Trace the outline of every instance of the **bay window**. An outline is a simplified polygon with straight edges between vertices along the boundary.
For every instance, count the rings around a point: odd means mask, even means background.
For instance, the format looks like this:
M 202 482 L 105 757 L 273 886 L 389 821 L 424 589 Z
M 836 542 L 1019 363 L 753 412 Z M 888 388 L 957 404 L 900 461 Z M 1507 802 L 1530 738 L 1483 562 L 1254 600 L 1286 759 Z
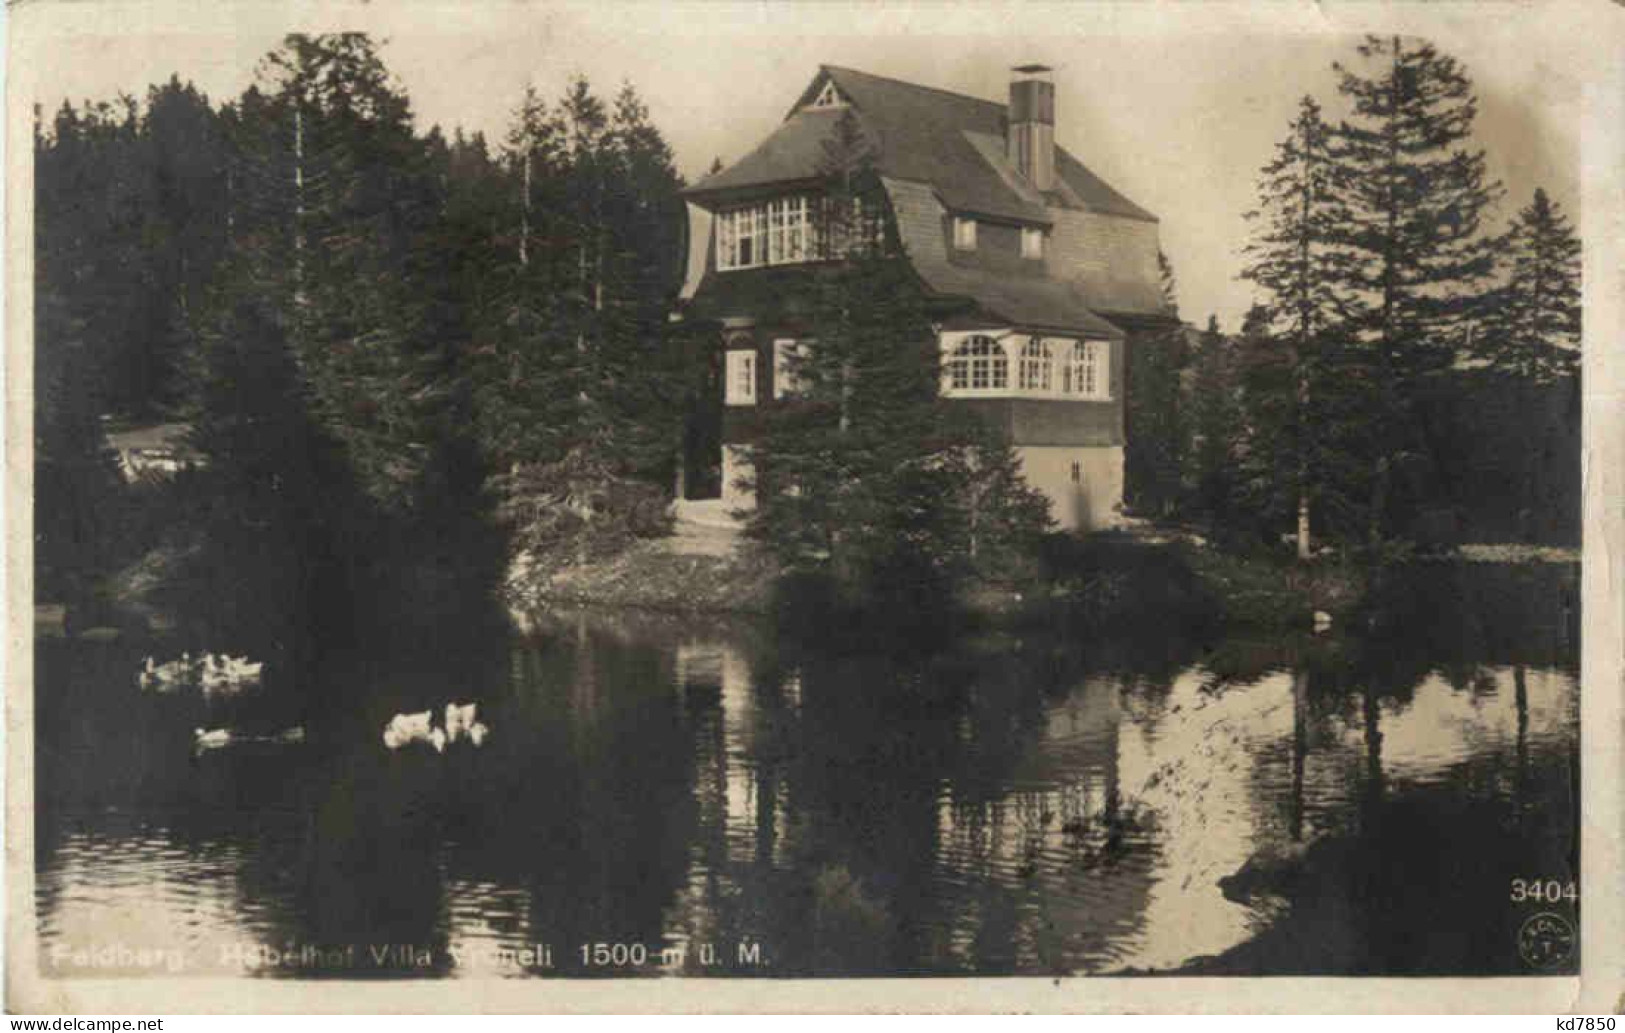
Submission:
M 1001 343 L 986 335 L 975 335 L 968 338 L 955 349 L 948 362 L 948 379 L 951 390 L 974 392 L 1001 391 L 1007 389 L 1009 361 Z
M 1061 400 L 1110 401 L 1111 393 L 1109 364 L 1111 343 L 1103 340 L 1078 340 L 1003 332 L 999 333 L 952 334 L 944 343 L 943 392 L 946 396 L 1025 397 Z
M 1043 338 L 1035 336 L 1028 339 L 1022 349 L 1019 370 L 1018 387 L 1024 391 L 1050 392 L 1054 381 L 1053 370 L 1054 363 L 1050 348 Z
M 1068 395 L 1101 400 L 1109 399 L 1110 395 L 1108 372 L 1109 343 L 1104 341 L 1086 340 L 1074 343 L 1069 350 L 1062 380 L 1062 391 Z

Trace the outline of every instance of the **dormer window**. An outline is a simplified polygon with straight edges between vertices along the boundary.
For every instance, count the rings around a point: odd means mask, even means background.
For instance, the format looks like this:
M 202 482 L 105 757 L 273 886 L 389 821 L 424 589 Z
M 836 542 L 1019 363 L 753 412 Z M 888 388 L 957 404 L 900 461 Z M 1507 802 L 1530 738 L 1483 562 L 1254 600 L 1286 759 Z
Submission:
M 1041 228 L 1022 228 L 1021 233 L 1021 256 L 1025 259 L 1042 259 L 1044 255 L 1044 234 Z
M 955 250 L 974 251 L 977 245 L 977 224 L 974 219 L 965 217 L 955 217 L 953 224 L 953 241 Z
M 832 108 L 842 106 L 844 102 L 839 92 L 832 81 L 826 81 L 824 86 L 810 106 L 814 108 Z
M 717 268 L 724 271 L 808 262 L 881 246 L 884 221 L 878 209 L 854 197 L 849 214 L 836 213 L 828 199 L 800 193 L 718 211 L 716 224 Z
M 781 198 L 720 212 L 718 216 L 718 269 L 729 270 L 801 262 L 811 258 L 813 230 L 812 219 L 816 199 L 803 195 Z

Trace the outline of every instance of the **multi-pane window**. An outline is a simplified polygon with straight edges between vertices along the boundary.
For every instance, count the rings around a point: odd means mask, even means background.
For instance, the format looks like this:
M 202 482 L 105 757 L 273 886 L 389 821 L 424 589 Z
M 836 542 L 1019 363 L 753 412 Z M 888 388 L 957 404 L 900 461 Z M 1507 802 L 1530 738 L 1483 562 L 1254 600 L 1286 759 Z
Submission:
M 882 221 L 873 207 L 854 198 L 851 214 L 828 209 L 816 196 L 792 195 L 718 212 L 717 217 L 717 266 L 720 271 L 804 262 L 849 250 L 848 241 L 873 245 L 879 242 Z M 829 240 L 820 246 L 820 224 L 828 229 Z
M 1022 391 L 1051 392 L 1054 381 L 1053 369 L 1054 365 L 1050 348 L 1041 337 L 1034 336 L 1029 339 L 1022 349 L 1018 372 L 1018 386 Z
M 955 249 L 968 251 L 977 249 L 977 225 L 974 219 L 963 217 L 955 217 L 953 223 L 953 241 Z
M 943 383 L 945 394 L 996 394 L 1004 396 L 1105 401 L 1112 397 L 1109 370 L 1110 342 L 1100 340 L 1084 341 L 1036 336 L 1007 336 L 999 339 L 987 334 L 970 335 L 946 352 Z
M 957 391 L 968 390 L 975 391 L 1002 390 L 1008 387 L 1008 358 L 1000 344 L 991 337 L 976 334 L 959 345 L 951 355 L 948 364 L 948 377 L 950 388 Z
M 1043 255 L 1044 234 L 1042 230 L 1037 228 L 1022 228 L 1021 233 L 1021 254 L 1024 259 L 1041 259 Z
M 764 245 L 766 214 L 759 205 L 720 213 L 718 225 L 718 266 L 723 269 L 746 268 L 766 264 L 766 249 Z
M 725 402 L 730 405 L 755 405 L 757 400 L 756 383 L 756 353 L 752 350 L 731 350 L 727 352 L 725 395 Z
M 1068 356 L 1063 378 L 1063 390 L 1066 394 L 1097 399 L 1109 399 L 1108 354 L 1108 342 L 1088 340 L 1074 343 Z

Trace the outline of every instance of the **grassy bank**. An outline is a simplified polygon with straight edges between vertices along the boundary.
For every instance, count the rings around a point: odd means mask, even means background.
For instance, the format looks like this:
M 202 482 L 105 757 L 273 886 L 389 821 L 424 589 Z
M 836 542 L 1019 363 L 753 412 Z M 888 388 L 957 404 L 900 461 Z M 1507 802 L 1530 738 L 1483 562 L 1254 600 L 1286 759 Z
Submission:
M 1319 612 L 1337 629 L 1371 625 L 1374 611 L 1411 612 L 1404 600 L 1448 590 L 1465 570 L 1477 568 L 1477 583 L 1496 570 L 1508 593 L 1542 595 L 1549 581 L 1572 578 L 1573 564 L 1532 562 L 1524 557 L 1489 560 L 1473 557 L 1375 565 L 1329 558 L 1305 564 L 1284 553 L 1233 554 L 1194 541 L 1103 532 L 1084 539 L 1055 535 L 1031 568 L 1006 579 L 970 579 L 957 590 L 952 609 L 998 621 L 1063 618 L 1075 626 L 1105 628 L 1146 621 L 1172 625 L 1308 632 Z M 639 541 L 617 555 L 585 563 L 547 563 L 524 557 L 510 566 L 504 589 L 505 602 L 523 609 L 549 603 L 637 608 L 690 613 L 763 613 L 771 610 L 787 586 L 772 558 L 743 538 L 709 553 L 696 554 L 671 538 Z M 1453 612 L 1450 598 L 1435 601 L 1443 612 Z
M 640 540 L 613 556 L 584 563 L 548 562 L 525 554 L 510 566 L 503 592 L 508 605 L 524 609 L 552 603 L 637 608 L 691 613 L 767 612 L 778 571 L 770 559 L 747 543 L 721 555 L 686 554 L 673 549 L 672 539 Z
M 1352 564 L 1324 561 L 1302 564 L 1285 557 L 1266 555 L 1239 556 L 1210 548 L 1181 545 L 1176 547 L 1206 592 L 1219 600 L 1227 623 L 1258 628 L 1309 628 L 1316 612 L 1330 615 L 1334 624 L 1347 622 L 1361 605 L 1371 584 L 1369 570 Z

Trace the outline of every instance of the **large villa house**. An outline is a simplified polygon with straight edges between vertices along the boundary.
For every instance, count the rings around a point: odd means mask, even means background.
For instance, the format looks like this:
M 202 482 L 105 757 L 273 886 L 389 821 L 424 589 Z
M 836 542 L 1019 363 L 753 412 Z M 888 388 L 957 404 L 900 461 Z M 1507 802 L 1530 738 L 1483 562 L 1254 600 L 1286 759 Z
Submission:
M 743 158 L 688 188 L 690 240 L 681 316 L 716 326 L 722 355 L 721 494 L 728 509 L 746 509 L 752 502 L 738 482 L 765 409 L 788 402 L 784 356 L 807 339 L 807 268 L 826 257 L 812 243 L 814 213 L 830 135 L 845 112 L 854 116 L 866 139 L 904 252 L 926 291 L 941 350 L 943 394 L 984 410 L 1019 452 L 1027 481 L 1047 494 L 1061 527 L 1082 530 L 1110 525 L 1119 517 L 1123 497 L 1126 369 L 1137 337 L 1173 326 L 1159 287 L 1157 218 L 1106 183 L 1055 141 L 1056 90 L 1046 67 L 1015 68 L 1008 105 L 832 66 L 823 66 L 774 132 Z

